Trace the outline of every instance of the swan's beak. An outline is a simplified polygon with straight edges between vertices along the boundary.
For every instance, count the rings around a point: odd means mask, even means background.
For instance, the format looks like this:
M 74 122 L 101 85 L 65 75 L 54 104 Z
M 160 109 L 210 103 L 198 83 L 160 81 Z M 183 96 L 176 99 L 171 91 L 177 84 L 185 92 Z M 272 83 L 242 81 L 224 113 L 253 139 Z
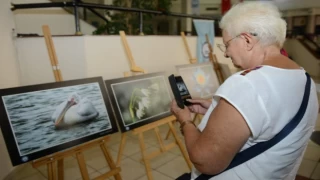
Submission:
M 65 107 L 61 112 L 55 122 L 55 126 L 56 126 L 63 120 L 64 116 L 70 107 L 71 107 L 77 103 L 72 99 L 73 100 L 68 101 Z

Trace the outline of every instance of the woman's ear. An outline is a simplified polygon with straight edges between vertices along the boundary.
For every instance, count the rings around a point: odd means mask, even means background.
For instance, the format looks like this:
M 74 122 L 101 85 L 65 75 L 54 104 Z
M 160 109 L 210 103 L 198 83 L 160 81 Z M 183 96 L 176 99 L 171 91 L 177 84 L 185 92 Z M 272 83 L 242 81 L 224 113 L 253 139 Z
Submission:
M 255 44 L 255 43 L 254 39 L 252 35 L 247 33 L 242 33 L 241 36 L 245 41 L 246 43 L 246 48 L 248 51 L 252 50 Z

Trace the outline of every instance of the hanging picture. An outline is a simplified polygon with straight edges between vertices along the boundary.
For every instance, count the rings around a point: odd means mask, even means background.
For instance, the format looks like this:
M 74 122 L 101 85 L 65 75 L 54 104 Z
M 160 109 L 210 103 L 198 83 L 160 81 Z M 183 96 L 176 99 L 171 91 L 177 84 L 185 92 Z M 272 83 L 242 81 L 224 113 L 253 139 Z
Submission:
M 1 99 L 0 106 L 0 123 L 2 131 L 12 163 L 15 166 L 60 151 L 118 131 L 115 120 L 102 77 L 92 78 L 28 86 L 5 89 L 0 90 Z
M 184 81 L 193 99 L 194 98 L 212 98 L 216 91 L 219 86 L 219 82 L 216 74 L 214 70 L 213 66 L 211 62 L 210 62 L 205 63 L 191 64 L 186 65 L 182 65 L 176 66 L 177 70 Z
M 170 109 L 171 97 L 170 91 L 168 84 L 168 77 L 163 73 L 152 73 L 150 74 L 140 75 L 129 77 L 109 80 L 105 81 L 114 109 L 117 118 L 118 124 L 122 132 L 128 131 L 147 124 L 161 119 L 170 115 L 171 115 Z

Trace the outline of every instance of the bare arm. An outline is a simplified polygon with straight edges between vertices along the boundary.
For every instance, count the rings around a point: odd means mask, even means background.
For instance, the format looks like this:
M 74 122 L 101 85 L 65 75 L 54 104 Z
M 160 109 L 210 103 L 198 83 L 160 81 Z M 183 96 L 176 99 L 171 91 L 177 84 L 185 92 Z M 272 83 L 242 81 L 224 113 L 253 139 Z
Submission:
M 250 136 L 251 133 L 250 130 L 241 114 L 229 103 L 225 100 L 221 98 L 218 104 L 214 110 L 211 114 L 207 124 L 204 130 L 200 133 L 197 128 L 190 124 L 183 127 L 185 139 L 186 146 L 191 160 L 195 166 L 197 170 L 203 173 L 210 174 L 215 174 L 219 173 L 225 169 L 230 163 L 236 154 L 238 153 Z

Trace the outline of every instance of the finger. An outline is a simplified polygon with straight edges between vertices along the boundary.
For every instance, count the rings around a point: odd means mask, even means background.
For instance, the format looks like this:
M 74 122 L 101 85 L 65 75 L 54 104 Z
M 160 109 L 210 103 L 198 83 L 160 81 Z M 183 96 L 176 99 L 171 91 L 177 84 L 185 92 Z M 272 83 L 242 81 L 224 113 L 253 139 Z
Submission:
M 193 103 L 197 103 L 201 104 L 204 100 L 200 99 L 187 99 L 187 101 Z
M 188 109 L 192 112 L 194 112 L 194 107 L 193 106 L 189 106 Z
M 177 112 L 177 108 L 178 108 L 177 104 L 175 100 L 172 100 L 171 105 L 171 111 L 172 113 L 176 113 Z

